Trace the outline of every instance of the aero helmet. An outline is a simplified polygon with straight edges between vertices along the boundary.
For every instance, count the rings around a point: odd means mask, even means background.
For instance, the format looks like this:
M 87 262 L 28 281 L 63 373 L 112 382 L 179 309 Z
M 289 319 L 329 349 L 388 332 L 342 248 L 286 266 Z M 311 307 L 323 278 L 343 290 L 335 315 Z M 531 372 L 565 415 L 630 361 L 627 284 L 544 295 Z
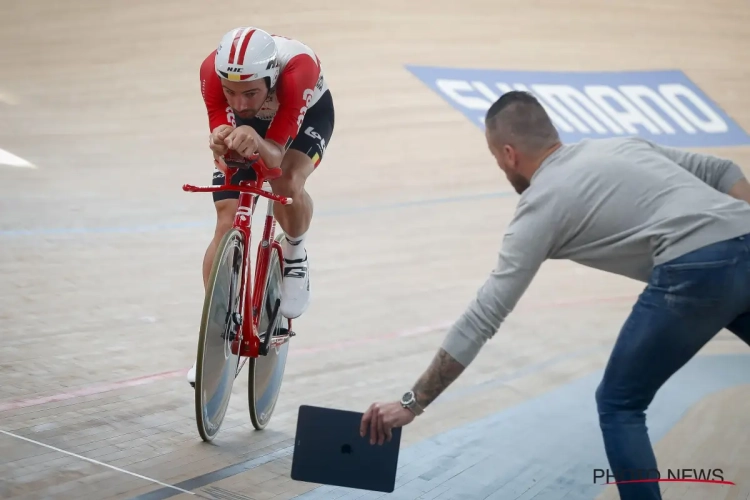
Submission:
M 215 62 L 215 70 L 219 77 L 231 81 L 248 81 L 269 78 L 268 87 L 273 89 L 279 74 L 279 66 L 277 58 L 277 50 L 275 42 L 271 35 L 261 29 L 250 27 L 240 27 L 227 32 L 222 38 L 216 53 Z

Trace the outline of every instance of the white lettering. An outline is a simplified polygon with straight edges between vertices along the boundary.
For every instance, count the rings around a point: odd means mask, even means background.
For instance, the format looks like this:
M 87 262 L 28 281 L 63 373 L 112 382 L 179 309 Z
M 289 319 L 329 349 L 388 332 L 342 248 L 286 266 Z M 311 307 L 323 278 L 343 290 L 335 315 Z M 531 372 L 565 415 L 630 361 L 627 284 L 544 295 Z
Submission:
M 652 89 L 644 85 L 623 85 L 619 87 L 620 92 L 624 95 L 644 113 L 647 117 L 668 134 L 674 134 L 676 132 L 669 123 L 664 120 L 656 111 L 643 100 L 648 99 L 667 115 L 679 126 L 687 133 L 693 134 L 697 131 L 676 111 L 663 99 L 661 95 Z
M 499 89 L 502 95 L 513 90 L 527 90 L 523 84 L 517 84 L 513 86 L 503 82 L 496 82 L 495 86 Z
M 312 126 L 311 126 L 306 129 L 304 133 L 309 136 L 315 139 L 320 140 L 323 138 L 316 132 Z
M 314 93 L 312 89 L 306 89 L 303 93 L 303 99 L 305 100 L 305 104 L 300 110 L 300 114 L 298 118 L 297 124 L 299 128 L 302 124 L 306 113 L 312 100 Z
M 664 134 L 675 135 L 680 128 L 689 135 L 701 131 L 707 133 L 723 133 L 728 131 L 728 125 L 709 103 L 681 84 L 662 84 L 656 89 L 643 85 L 626 85 L 614 86 L 594 84 L 585 86 L 580 90 L 570 85 L 560 84 L 530 84 L 498 82 L 471 81 L 452 79 L 437 79 L 435 83 L 439 90 L 458 106 L 470 110 L 485 112 L 501 95 L 514 90 L 526 91 L 535 95 L 550 117 L 554 124 L 561 132 L 606 135 L 637 135 L 641 130 L 655 135 Z M 483 124 L 484 115 L 476 119 Z
M 513 87 L 505 83 L 497 83 L 496 86 L 500 89 L 503 94 L 512 90 L 526 91 L 534 94 L 546 111 L 556 128 L 561 131 L 571 133 L 575 131 L 575 128 L 566 121 L 551 107 L 546 102 L 541 96 L 535 94 L 524 84 L 514 84 Z
M 225 108 L 226 116 L 228 120 L 234 128 L 235 126 L 236 128 L 236 122 L 234 113 L 231 107 L 227 106 L 229 107 Z
M 568 85 L 537 84 L 532 86 L 534 92 L 539 94 L 545 101 L 581 132 L 586 133 L 591 132 L 590 127 L 600 134 L 605 134 L 609 131 L 598 121 L 604 123 L 613 133 L 623 133 L 622 128 L 613 121 L 592 103 L 585 94 Z M 570 111 L 574 112 L 577 116 L 573 115 Z M 582 122 L 579 118 L 587 123 Z
M 604 85 L 592 85 L 584 87 L 584 91 L 593 102 L 620 124 L 627 133 L 634 135 L 638 134 L 638 130 L 634 125 L 641 125 L 650 132 L 654 134 L 658 134 L 662 132 L 658 127 L 638 110 L 635 106 L 616 90 L 611 87 Z M 623 109 L 617 110 L 613 108 L 608 99 L 616 102 Z
M 669 103 L 691 122 L 691 123 L 704 132 L 709 133 L 722 133 L 728 131 L 728 127 L 725 121 L 709 107 L 707 104 L 688 88 L 680 84 L 663 84 L 659 86 L 659 91 Z M 684 98 L 691 102 L 704 116 L 704 118 L 699 117 L 689 108 L 684 104 L 680 97 Z
M 472 86 L 484 96 L 488 101 L 493 102 L 497 100 L 500 96 L 491 90 L 484 82 L 477 81 L 472 82 Z
M 466 108 L 476 110 L 482 110 L 486 111 L 492 103 L 479 97 L 462 95 L 458 92 L 474 92 L 474 90 L 468 82 L 461 80 L 441 79 L 437 79 L 435 83 L 440 90 L 458 104 Z

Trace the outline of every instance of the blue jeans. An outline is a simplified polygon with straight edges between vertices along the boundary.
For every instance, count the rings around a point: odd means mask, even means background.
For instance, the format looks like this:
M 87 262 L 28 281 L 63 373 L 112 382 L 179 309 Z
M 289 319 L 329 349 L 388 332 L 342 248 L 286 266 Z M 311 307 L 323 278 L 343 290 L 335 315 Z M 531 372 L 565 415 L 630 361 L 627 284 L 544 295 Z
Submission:
M 656 474 L 645 476 L 646 472 L 659 470 L 647 432 L 645 411 L 662 385 L 722 329 L 726 328 L 750 345 L 750 234 L 704 247 L 654 268 L 650 279 L 620 331 L 596 394 L 600 426 L 611 473 L 616 481 L 655 478 Z M 617 485 L 621 500 L 644 500 L 661 499 L 659 482 L 635 482 Z

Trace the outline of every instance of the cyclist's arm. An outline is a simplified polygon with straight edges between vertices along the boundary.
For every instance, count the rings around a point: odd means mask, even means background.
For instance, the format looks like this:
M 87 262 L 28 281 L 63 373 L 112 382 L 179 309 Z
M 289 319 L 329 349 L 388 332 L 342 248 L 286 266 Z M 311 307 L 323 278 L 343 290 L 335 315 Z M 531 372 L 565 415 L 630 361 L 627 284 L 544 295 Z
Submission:
M 233 128 L 236 126 L 234 115 L 224 96 L 220 80 L 214 71 L 213 54 L 204 60 L 200 68 L 200 73 L 201 93 L 207 112 L 210 132 L 213 132 L 217 127 L 224 126 L 229 126 Z
M 291 59 L 280 76 L 277 87 L 277 98 L 279 102 L 279 108 L 264 138 L 258 141 L 259 154 L 269 168 L 279 167 L 286 151 L 296 137 L 303 120 L 319 76 L 319 69 L 316 61 L 304 53 Z
M 285 152 L 285 148 L 278 143 L 272 140 L 262 138 L 259 134 L 256 133 L 256 142 L 258 153 L 263 161 L 267 168 L 280 168 Z
M 738 165 L 730 160 L 711 155 L 686 151 L 657 144 L 647 141 L 653 149 L 676 163 L 718 191 L 737 197 L 730 192 L 738 182 L 746 178 Z

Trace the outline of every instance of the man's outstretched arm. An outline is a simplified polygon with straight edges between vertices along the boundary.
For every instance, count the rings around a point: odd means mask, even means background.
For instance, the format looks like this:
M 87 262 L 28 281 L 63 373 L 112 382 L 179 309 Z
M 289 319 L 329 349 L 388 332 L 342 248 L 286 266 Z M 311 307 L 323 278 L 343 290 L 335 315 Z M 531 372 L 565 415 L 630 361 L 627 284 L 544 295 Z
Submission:
M 413 396 L 407 393 L 409 401 L 394 401 L 386 403 L 373 403 L 363 415 L 360 426 L 360 433 L 363 437 L 370 433 L 370 442 L 381 444 L 391 439 L 393 428 L 403 426 L 412 421 L 415 415 L 435 401 L 468 367 L 488 340 L 492 338 L 525 291 L 543 262 L 553 251 L 562 227 L 560 218 L 566 211 L 562 210 L 542 192 L 537 203 L 520 203 L 513 221 L 505 234 L 497 265 L 485 281 L 465 311 L 450 328 L 443 342 L 427 368 L 412 387 Z
M 413 388 L 417 402 L 423 409 L 430 404 L 454 382 L 459 377 L 466 367 L 459 362 L 441 347 L 436 354 L 428 368 L 424 373 L 417 381 Z
M 504 236 L 496 265 L 464 312 L 449 329 L 440 348 L 427 369 L 412 388 L 417 403 L 424 408 L 433 402 L 450 384 L 454 382 L 473 361 L 483 347 L 496 333 L 527 289 L 544 261 L 553 254 L 565 229 L 563 218 L 567 210 L 561 209 L 557 199 L 547 196 L 543 189 L 533 202 L 520 202 L 514 218 Z
M 731 160 L 708 154 L 692 152 L 681 149 L 669 147 L 646 141 L 651 147 L 700 179 L 715 189 L 739 199 L 750 200 L 750 195 L 743 190 L 742 183 L 747 184 L 744 174 L 738 165 Z

